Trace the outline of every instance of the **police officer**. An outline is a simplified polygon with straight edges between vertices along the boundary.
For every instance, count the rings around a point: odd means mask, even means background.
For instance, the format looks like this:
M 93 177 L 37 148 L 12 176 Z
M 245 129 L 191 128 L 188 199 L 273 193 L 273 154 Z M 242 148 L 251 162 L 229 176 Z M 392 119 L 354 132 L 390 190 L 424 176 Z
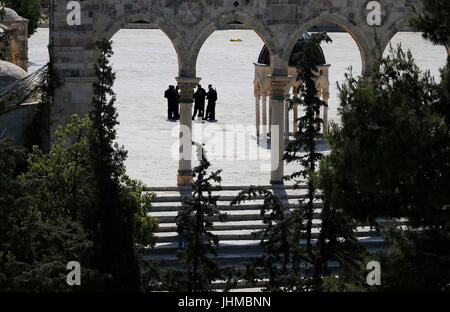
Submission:
M 177 117 L 177 112 L 178 100 L 178 93 L 173 85 L 170 85 L 168 90 L 165 91 L 165 98 L 167 98 L 168 104 L 168 119 L 171 120 L 176 120 L 178 116 Z
M 206 114 L 206 119 L 210 121 L 215 121 L 215 110 L 217 98 L 217 94 L 216 90 L 213 89 L 212 85 L 209 85 L 208 88 L 209 90 L 207 94 L 208 104 Z
M 204 121 L 205 99 L 207 95 L 206 91 L 202 87 L 201 85 L 198 85 L 197 91 L 193 95 L 195 103 L 194 108 L 194 113 L 192 119 L 193 121 L 197 115 L 197 112 L 199 117 L 201 117 Z

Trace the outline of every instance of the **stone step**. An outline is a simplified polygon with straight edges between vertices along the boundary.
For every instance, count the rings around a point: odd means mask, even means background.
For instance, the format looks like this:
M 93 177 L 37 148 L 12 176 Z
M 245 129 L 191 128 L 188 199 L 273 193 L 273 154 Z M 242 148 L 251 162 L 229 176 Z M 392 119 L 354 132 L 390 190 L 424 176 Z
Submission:
M 216 230 L 247 230 L 245 229 L 255 230 L 264 229 L 266 226 L 262 220 L 246 220 L 244 221 L 218 222 L 213 222 L 213 228 Z M 161 223 L 157 231 L 158 232 L 172 232 L 177 231 L 177 225 L 174 223 Z
M 220 240 L 246 240 L 257 239 L 261 237 L 260 231 L 250 230 L 238 230 L 234 231 L 230 230 L 224 230 L 220 231 L 214 230 L 210 232 L 218 236 Z M 177 232 L 160 232 L 155 234 L 158 238 L 158 242 L 176 242 L 178 237 Z M 355 232 L 355 237 L 373 237 L 379 235 L 376 231 L 371 229 L 367 227 L 365 227 Z M 319 228 L 313 228 L 312 237 L 317 238 L 319 234 Z
M 224 252 L 238 252 L 252 250 L 261 250 L 260 244 L 261 240 L 255 239 L 257 240 L 223 240 L 219 242 L 218 250 Z M 157 245 L 153 248 L 146 248 L 145 253 L 147 255 L 157 255 L 155 254 L 164 255 L 173 255 L 177 253 L 178 247 L 177 242 L 169 242 L 171 243 L 164 242 L 155 244 Z M 379 248 L 387 245 L 383 238 L 379 237 L 361 237 L 357 239 L 361 244 L 367 248 Z M 313 243 L 315 243 L 317 239 L 313 239 Z M 304 244 L 307 242 L 303 241 L 300 243 Z
M 146 186 L 142 189 L 146 192 L 186 192 L 191 190 L 193 189 L 189 186 L 185 187 L 150 187 Z M 297 186 L 291 185 L 267 185 L 263 186 L 260 186 L 265 189 L 277 190 L 282 189 L 286 190 L 303 189 L 307 189 L 307 185 L 301 185 Z M 250 186 L 221 186 L 222 191 L 240 191 L 249 189 Z
M 151 202 L 153 203 L 168 202 L 182 202 L 182 197 L 178 195 L 179 196 L 171 196 L 157 197 Z M 277 197 L 281 200 L 294 199 L 298 199 L 298 200 L 307 198 L 306 197 L 306 195 L 282 195 Z M 235 196 L 230 196 L 224 195 L 226 196 L 219 195 L 218 201 L 223 201 L 231 201 L 230 202 L 235 199 Z M 256 196 L 252 199 L 256 200 L 260 199 L 261 200 L 265 198 L 262 196 Z M 316 195 L 316 198 L 322 198 L 322 195 Z
M 256 210 L 260 211 L 262 206 L 262 202 L 261 204 L 251 204 L 227 205 L 218 205 L 217 208 L 222 212 L 238 210 Z M 178 212 L 182 207 L 181 203 L 180 205 L 162 205 L 152 206 L 151 212 L 163 212 L 176 211 Z M 292 209 L 298 207 L 298 203 L 288 203 L 283 205 L 287 206 L 285 207 Z M 313 208 L 319 209 L 323 208 L 323 204 L 321 203 L 315 203 Z
M 231 221 L 249 221 L 262 220 L 263 218 L 258 210 L 236 210 L 232 211 L 228 211 L 227 214 L 226 221 L 230 222 Z M 178 212 L 176 211 L 170 211 L 166 212 L 157 212 L 155 213 L 151 212 L 148 214 L 157 219 L 160 224 L 165 223 L 175 223 Z M 316 209 L 313 218 L 320 218 L 320 209 Z M 219 221 L 219 216 L 208 217 L 209 220 L 214 221 Z
M 217 255 L 217 260 L 221 266 L 233 266 L 237 269 L 245 269 L 245 263 L 256 261 L 261 258 L 264 254 L 262 250 L 253 249 L 255 250 L 241 251 L 239 252 L 219 251 Z M 176 253 L 171 254 L 145 254 L 143 257 L 144 260 L 154 262 L 158 265 L 161 266 L 173 268 L 180 268 L 179 258 Z M 368 246 L 367 251 L 372 254 L 386 247 L 386 245 L 379 245 L 381 246 L 369 247 Z M 331 262 L 328 266 L 338 268 L 338 264 L 335 262 Z M 208 258 L 214 258 L 213 254 L 207 254 Z

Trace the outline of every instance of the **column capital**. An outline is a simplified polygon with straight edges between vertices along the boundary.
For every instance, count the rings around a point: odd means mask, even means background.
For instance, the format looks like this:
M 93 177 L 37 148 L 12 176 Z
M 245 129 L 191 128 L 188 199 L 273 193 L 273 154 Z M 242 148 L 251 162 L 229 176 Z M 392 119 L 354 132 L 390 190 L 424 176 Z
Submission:
M 176 80 L 180 89 L 180 103 L 185 104 L 191 104 L 193 103 L 193 99 L 194 89 L 199 83 L 201 79 L 202 78 L 192 77 L 176 77 Z
M 271 83 L 272 97 L 275 100 L 283 101 L 285 95 L 287 91 L 286 89 L 289 88 L 292 83 L 292 80 L 295 78 L 291 76 L 277 76 L 269 75 L 270 83 Z
M 201 78 L 195 77 L 177 77 L 175 78 L 181 90 L 182 87 L 189 88 L 194 88 L 198 85 L 201 80 Z

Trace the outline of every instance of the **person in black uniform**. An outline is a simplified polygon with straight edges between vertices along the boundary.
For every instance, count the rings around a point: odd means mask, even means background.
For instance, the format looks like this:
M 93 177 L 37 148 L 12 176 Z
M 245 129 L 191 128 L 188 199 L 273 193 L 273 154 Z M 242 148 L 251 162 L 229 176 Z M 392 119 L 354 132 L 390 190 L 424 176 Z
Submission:
M 208 104 L 206 114 L 206 119 L 210 120 L 211 121 L 215 121 L 215 110 L 217 98 L 217 94 L 216 90 L 213 89 L 212 85 L 209 85 L 208 88 L 209 90 L 207 94 Z
M 175 107 L 175 119 L 178 120 L 180 119 L 180 97 L 181 99 L 180 89 L 178 85 L 176 86 L 177 100 L 177 105 Z
M 193 95 L 195 103 L 194 108 L 194 113 L 192 119 L 193 121 L 197 115 L 203 119 L 204 121 L 205 99 L 207 94 L 205 90 L 206 89 L 203 89 L 201 85 L 198 85 L 197 91 Z
M 177 118 L 176 107 L 177 109 L 179 99 L 178 98 L 178 94 L 173 85 L 170 85 L 168 90 L 165 91 L 165 98 L 167 98 L 168 102 L 168 119 L 171 120 L 176 120 Z

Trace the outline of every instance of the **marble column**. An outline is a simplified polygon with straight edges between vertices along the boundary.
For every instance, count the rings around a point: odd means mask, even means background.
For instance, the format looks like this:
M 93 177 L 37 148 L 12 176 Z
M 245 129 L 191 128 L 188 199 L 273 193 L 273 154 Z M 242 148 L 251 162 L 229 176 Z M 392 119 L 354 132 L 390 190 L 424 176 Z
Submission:
M 272 117 L 273 101 L 272 97 L 274 96 L 270 95 L 269 98 L 269 125 L 272 125 Z M 269 136 L 271 136 L 271 127 L 269 127 L 268 132 L 269 132 Z
M 324 90 L 323 95 L 323 99 L 326 103 L 327 104 L 324 108 L 323 117 L 323 131 L 324 135 L 328 133 L 328 109 L 329 109 L 328 105 L 329 97 L 330 97 L 328 88 Z
M 272 95 L 271 100 L 272 104 L 271 133 L 271 184 L 283 184 L 284 180 L 284 162 L 283 158 L 284 152 L 284 142 L 285 100 L 286 89 L 291 81 L 292 77 L 284 76 L 270 76 Z
M 299 104 L 295 103 L 293 109 L 293 137 L 298 131 L 298 105 Z M 299 95 L 299 94 L 295 87 L 294 90 L 294 97 L 298 97 Z
M 262 130 L 261 128 L 262 135 L 261 139 L 264 140 L 266 140 L 265 142 L 267 143 L 267 97 L 265 93 L 263 93 L 261 94 L 262 102 Z
M 259 94 L 255 94 L 255 106 L 256 124 L 256 134 L 258 138 L 260 134 L 260 123 L 261 119 L 260 112 L 260 96 Z
M 181 108 L 180 117 L 180 138 L 179 161 L 179 168 L 177 178 L 177 184 L 180 186 L 190 185 L 193 181 L 192 160 L 192 108 L 194 88 L 199 84 L 201 78 L 185 77 L 176 77 L 180 91 L 180 103 Z
M 285 139 L 285 144 L 288 144 L 289 142 L 290 133 L 289 126 L 289 101 L 290 95 L 291 94 L 287 93 L 285 95 L 285 128 L 284 126 L 285 135 L 284 133 Z

